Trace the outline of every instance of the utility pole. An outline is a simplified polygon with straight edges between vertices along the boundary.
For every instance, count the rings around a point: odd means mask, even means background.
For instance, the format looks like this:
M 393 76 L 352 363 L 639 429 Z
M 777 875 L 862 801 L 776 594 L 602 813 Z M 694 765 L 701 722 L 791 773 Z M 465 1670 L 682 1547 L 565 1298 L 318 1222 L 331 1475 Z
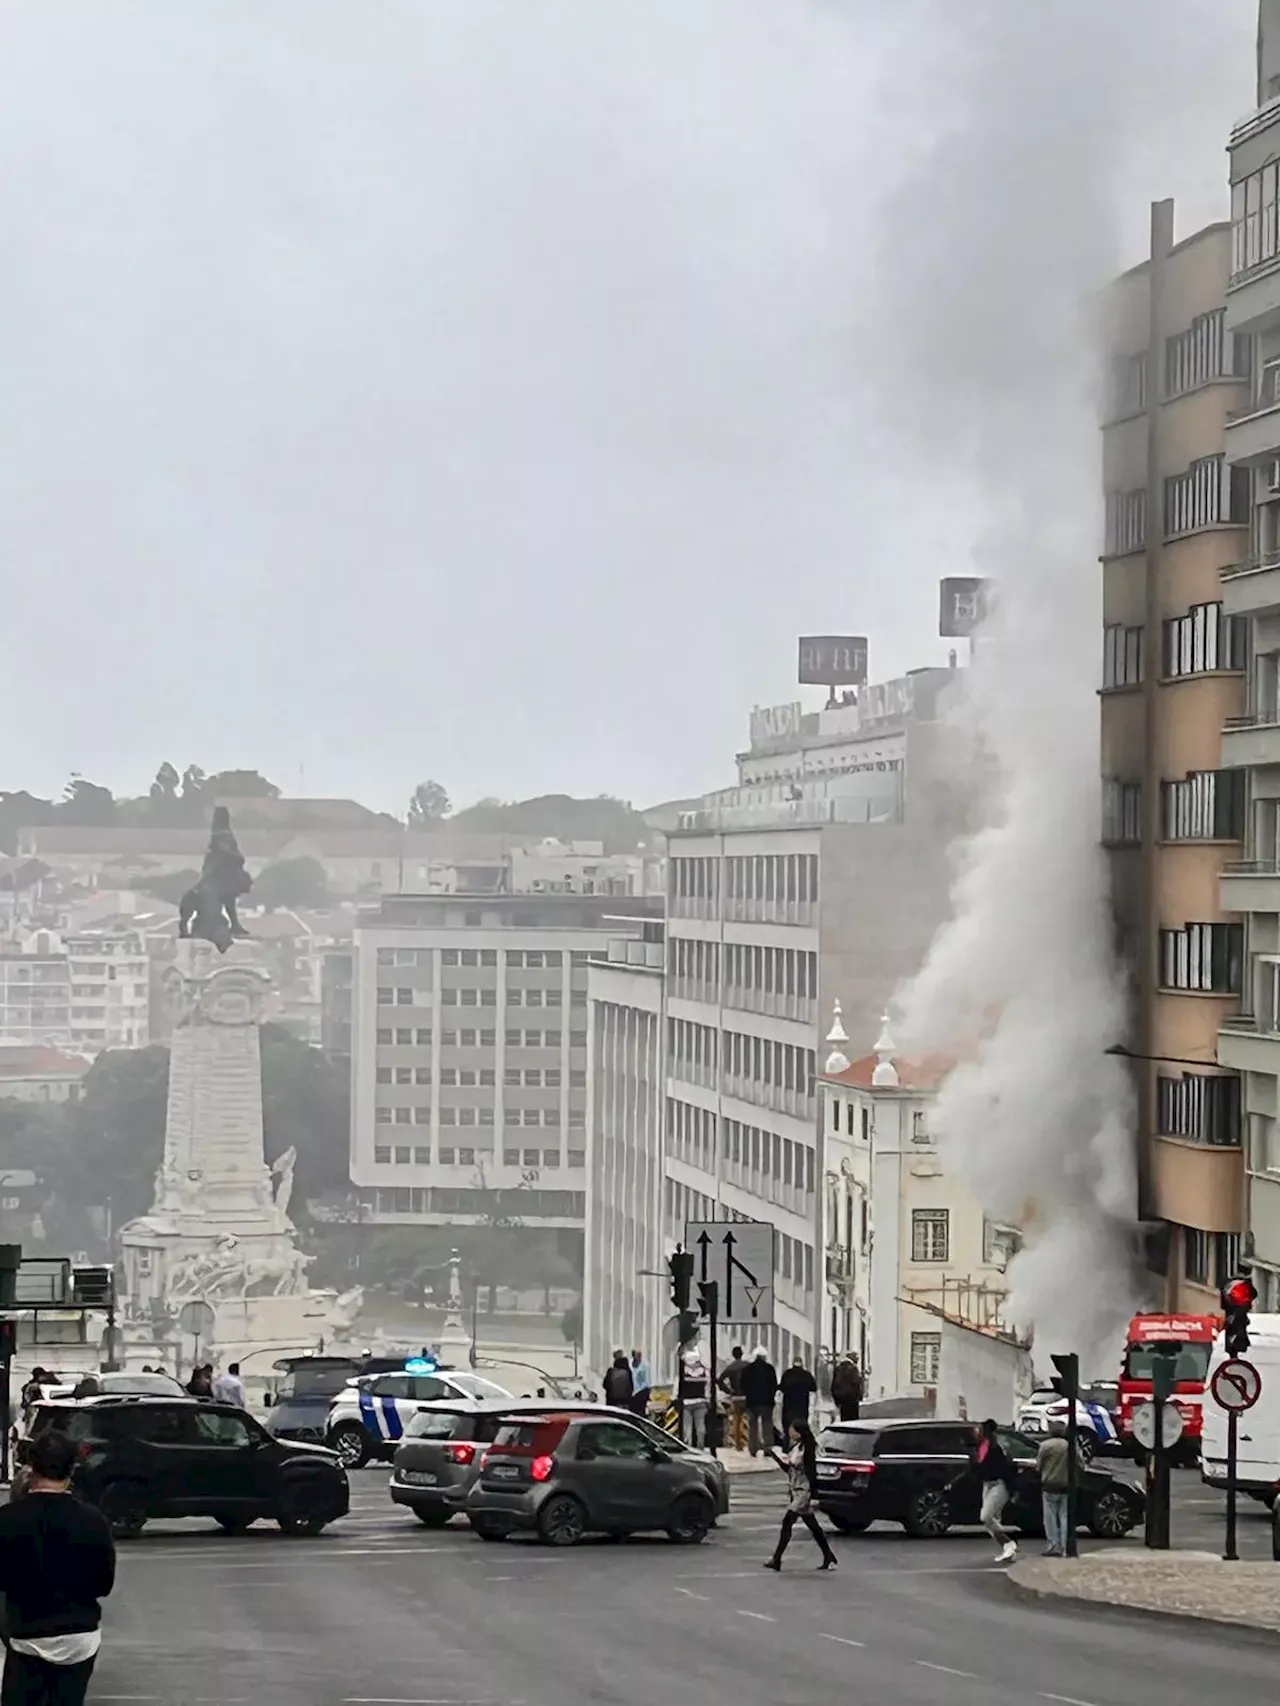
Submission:
M 714 1280 L 703 1280 L 698 1283 L 700 1312 L 708 1320 L 709 1348 L 707 1436 L 708 1447 L 714 1456 L 717 1452 L 717 1448 L 720 1443 L 717 1386 L 717 1331 L 719 1311 L 719 1291 L 718 1282 Z

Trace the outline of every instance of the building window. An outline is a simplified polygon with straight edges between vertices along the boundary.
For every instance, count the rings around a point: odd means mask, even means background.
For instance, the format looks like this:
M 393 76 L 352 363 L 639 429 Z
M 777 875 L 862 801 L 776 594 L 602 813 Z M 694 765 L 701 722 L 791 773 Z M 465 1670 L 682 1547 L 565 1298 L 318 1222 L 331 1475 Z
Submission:
M 1141 782 L 1125 782 L 1115 778 L 1102 778 L 1102 843 L 1107 846 L 1135 845 L 1141 841 L 1141 821 L 1142 787 Z
M 1219 378 L 1249 378 L 1251 369 L 1251 345 L 1248 336 L 1226 334 L 1225 309 L 1220 308 L 1196 316 L 1185 331 L 1167 338 L 1165 344 L 1165 397 L 1172 399 Z
M 1164 484 L 1164 529 L 1166 538 L 1175 537 L 1216 525 L 1248 525 L 1252 493 L 1252 475 L 1248 468 L 1227 464 L 1224 452 L 1194 460 L 1183 473 L 1166 477 Z
M 407 1165 L 411 1164 L 411 1156 L 412 1152 L 410 1147 L 395 1147 L 395 1165 Z
M 1247 619 L 1243 617 L 1223 617 L 1221 603 L 1215 602 L 1191 607 L 1186 616 L 1167 620 L 1163 624 L 1163 647 L 1162 668 L 1165 678 L 1177 678 L 1208 672 L 1243 669 L 1246 665 Z
M 392 1044 L 394 1034 L 391 1028 L 379 1028 L 377 1031 L 377 1043 L 381 1046 L 387 1046 Z
M 390 1146 L 375 1146 L 374 1153 L 374 1158 L 375 1164 L 382 1165 L 391 1163 L 391 1158 L 392 1152 Z
M 410 1006 L 414 1004 L 414 993 L 412 988 L 398 987 L 395 991 L 395 998 L 396 1004 Z
M 1231 269 L 1233 277 L 1274 260 L 1279 252 L 1277 229 L 1277 165 L 1274 161 L 1232 185 L 1232 246 Z
M 1180 928 L 1160 930 L 1160 980 L 1162 988 L 1238 995 L 1241 987 L 1243 952 L 1243 927 L 1238 924 L 1211 924 L 1193 923 Z
M 1237 841 L 1243 837 L 1247 774 L 1244 770 L 1191 772 L 1184 781 L 1162 783 L 1162 834 L 1166 841 Z
M 1215 1233 L 1213 1237 L 1213 1248 L 1214 1270 L 1211 1282 L 1220 1289 L 1241 1272 L 1240 1251 L 1240 1236 L 1236 1233 Z
M 949 1258 L 949 1210 L 914 1210 L 912 1214 L 912 1263 L 947 1262 Z
M 912 1332 L 910 1344 L 910 1378 L 913 1385 L 935 1385 L 939 1377 L 941 1334 L 932 1332 Z
M 912 1115 L 912 1142 L 918 1144 L 926 1144 L 930 1141 L 926 1116 L 923 1111 L 914 1111 Z
M 391 987 L 385 986 L 377 986 L 377 1004 L 382 1005 L 393 1004 L 394 1000 L 394 991 Z
M 1185 1278 L 1194 1283 L 1207 1284 L 1209 1275 L 1209 1236 L 1206 1232 L 1193 1228 L 1183 1228 L 1183 1270 Z
M 1106 498 L 1106 521 L 1104 553 L 1108 555 L 1119 555 L 1145 549 L 1147 496 L 1146 487 L 1127 492 L 1110 492 Z
M 1119 420 L 1144 412 L 1146 404 L 1147 351 L 1117 356 L 1112 363 L 1108 404 L 1108 419 Z
M 1181 1077 L 1159 1076 L 1157 1080 L 1157 1130 L 1159 1135 L 1185 1138 L 1213 1146 L 1239 1147 L 1241 1142 L 1241 1103 L 1239 1078 L 1233 1075 L 1213 1075 L 1185 1073 Z
M 1126 626 L 1117 624 L 1105 627 L 1104 634 L 1103 689 L 1140 685 L 1143 678 L 1143 629 L 1139 626 Z

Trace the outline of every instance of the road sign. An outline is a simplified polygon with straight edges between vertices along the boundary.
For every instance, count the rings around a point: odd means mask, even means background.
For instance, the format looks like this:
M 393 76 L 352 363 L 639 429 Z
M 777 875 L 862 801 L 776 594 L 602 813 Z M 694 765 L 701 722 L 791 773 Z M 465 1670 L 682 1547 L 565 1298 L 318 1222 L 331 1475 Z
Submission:
M 198 1340 L 212 1334 L 216 1324 L 215 1310 L 204 1300 L 193 1300 L 183 1305 L 179 1313 L 179 1327 L 182 1332 L 189 1334 Z
M 1139 1444 L 1147 1450 L 1154 1449 L 1156 1441 L 1156 1409 L 1152 1403 L 1144 1403 L 1135 1407 L 1132 1416 L 1132 1431 Z M 1176 1444 L 1183 1432 L 1183 1419 L 1175 1404 L 1166 1402 L 1162 1407 L 1163 1421 L 1163 1445 L 1166 1450 Z
M 1256 1367 L 1247 1360 L 1235 1358 L 1222 1363 L 1213 1373 L 1210 1383 L 1211 1394 L 1218 1406 L 1229 1412 L 1247 1410 L 1255 1405 L 1261 1393 L 1261 1377 Z
M 685 1248 L 693 1252 L 695 1262 L 694 1277 L 697 1282 L 713 1282 L 718 1286 L 719 1324 L 748 1327 L 771 1325 L 774 1317 L 774 1228 L 765 1222 L 687 1222 L 685 1230 Z

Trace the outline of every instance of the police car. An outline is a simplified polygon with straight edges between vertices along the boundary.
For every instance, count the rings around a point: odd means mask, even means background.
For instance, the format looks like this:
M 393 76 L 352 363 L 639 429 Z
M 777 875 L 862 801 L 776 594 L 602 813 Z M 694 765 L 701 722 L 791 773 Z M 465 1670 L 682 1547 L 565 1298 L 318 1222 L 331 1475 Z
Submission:
M 402 1370 L 351 1379 L 330 1406 L 324 1440 L 348 1469 L 361 1468 L 371 1460 L 391 1460 L 411 1418 L 435 1401 L 453 1399 L 508 1399 L 515 1396 L 500 1385 L 468 1371 L 456 1370 L 423 1358 L 407 1359 Z
M 1120 1435 L 1113 1416 L 1107 1405 L 1094 1398 L 1081 1398 L 1076 1405 L 1077 1446 L 1081 1457 L 1087 1461 L 1099 1452 L 1116 1451 L 1120 1448 Z M 1018 1432 L 1034 1438 L 1047 1435 L 1052 1421 L 1067 1421 L 1068 1402 L 1052 1388 L 1040 1388 L 1033 1392 L 1020 1411 L 1016 1426 Z

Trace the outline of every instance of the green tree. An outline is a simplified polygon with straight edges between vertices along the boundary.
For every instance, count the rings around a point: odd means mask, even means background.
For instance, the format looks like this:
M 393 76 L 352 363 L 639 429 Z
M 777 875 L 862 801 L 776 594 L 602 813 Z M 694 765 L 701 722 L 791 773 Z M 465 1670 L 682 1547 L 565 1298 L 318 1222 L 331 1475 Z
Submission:
M 452 808 L 448 793 L 441 784 L 433 780 L 419 782 L 411 797 L 408 810 L 408 823 L 410 828 L 421 830 L 426 829 L 448 817 Z
M 13 855 L 17 850 L 19 832 L 22 828 L 43 826 L 53 822 L 56 809 L 52 801 L 33 796 L 24 790 L 10 792 L 0 791 L 0 852 Z
M 509 803 L 485 799 L 452 815 L 450 827 L 475 831 L 556 838 L 564 841 L 585 840 L 602 842 L 607 853 L 632 853 L 649 839 L 649 828 L 627 802 L 605 796 L 583 800 L 566 795 L 549 795 Z
M 297 1187 L 290 1210 L 291 1216 L 304 1213 L 307 1200 L 344 1198 L 350 1190 L 349 1161 L 349 1068 L 330 1059 L 322 1050 L 302 1042 L 281 1026 L 268 1023 L 261 1027 L 264 1133 L 266 1156 L 272 1161 L 292 1146 L 297 1150 Z
M 269 910 L 292 907 L 321 907 L 329 899 L 324 867 L 316 860 L 307 855 L 270 864 L 254 879 L 249 904 L 258 904 Z
M 60 1197 L 77 1206 L 99 1205 L 110 1199 L 115 1225 L 145 1212 L 152 1202 L 154 1177 L 162 1159 L 168 1084 L 169 1051 L 160 1045 L 138 1050 L 101 1053 L 83 1079 L 81 1100 L 60 1105 L 61 1123 L 53 1143 L 46 1178 Z
M 56 813 L 60 820 L 70 824 L 97 827 L 111 826 L 115 818 L 115 801 L 110 789 L 90 782 L 78 774 L 73 774 L 64 791 L 63 802 Z
M 216 773 L 204 780 L 201 791 L 207 798 L 249 798 L 272 799 L 280 797 L 281 789 L 255 770 L 234 769 Z
M 180 777 L 173 765 L 166 761 L 160 766 L 149 790 L 151 799 L 156 802 L 170 803 L 176 800 L 180 783 Z

